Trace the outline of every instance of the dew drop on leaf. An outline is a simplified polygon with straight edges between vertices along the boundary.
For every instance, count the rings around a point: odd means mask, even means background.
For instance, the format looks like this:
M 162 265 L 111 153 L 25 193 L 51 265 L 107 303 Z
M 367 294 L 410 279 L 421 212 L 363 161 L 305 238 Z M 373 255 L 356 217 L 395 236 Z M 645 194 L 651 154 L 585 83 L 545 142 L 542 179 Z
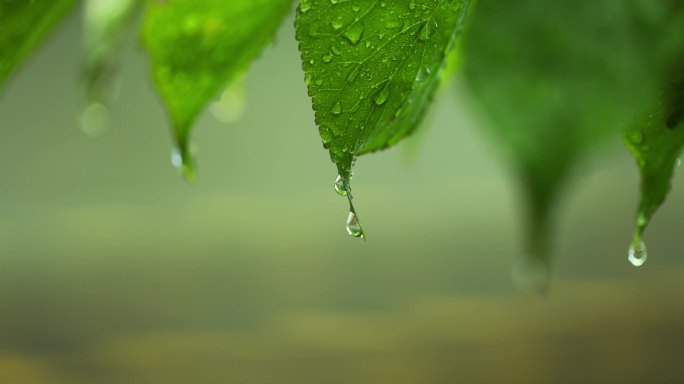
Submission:
M 349 74 L 347 77 L 348 82 L 354 82 L 360 73 L 361 71 L 361 65 L 357 65 Z
M 305 14 L 306 13 L 311 9 L 311 4 L 310 0 L 301 0 L 300 5 L 300 9 L 301 13 Z
M 341 114 L 342 110 L 342 106 L 340 101 L 337 101 L 333 106 L 331 110 L 332 114 L 337 115 Z
M 331 27 L 332 25 L 333 29 L 337 30 L 343 27 L 344 23 L 340 17 L 338 17 L 331 22 Z
M 374 103 L 379 106 L 385 104 L 387 101 L 390 95 L 390 90 L 388 86 L 384 86 L 373 98 Z
M 430 39 L 435 33 L 438 27 L 437 21 L 433 18 L 430 18 L 429 20 L 425 22 L 418 35 L 418 39 L 424 41 L 426 41 Z
M 421 83 L 425 82 L 426 81 L 430 78 L 431 70 L 428 66 L 422 66 L 419 70 L 416 75 L 416 82 Z
M 645 139 L 643 132 L 640 131 L 640 130 L 630 133 L 628 136 L 629 141 L 634 145 L 640 145 L 644 143 Z
M 364 31 L 363 27 L 359 24 L 352 24 L 343 34 L 343 36 L 353 45 L 357 45 L 361 39 L 363 35 Z
M 642 240 L 637 243 L 633 243 L 630 247 L 628 254 L 628 259 L 631 264 L 636 267 L 640 267 L 646 262 L 647 258 L 647 249 L 645 244 Z

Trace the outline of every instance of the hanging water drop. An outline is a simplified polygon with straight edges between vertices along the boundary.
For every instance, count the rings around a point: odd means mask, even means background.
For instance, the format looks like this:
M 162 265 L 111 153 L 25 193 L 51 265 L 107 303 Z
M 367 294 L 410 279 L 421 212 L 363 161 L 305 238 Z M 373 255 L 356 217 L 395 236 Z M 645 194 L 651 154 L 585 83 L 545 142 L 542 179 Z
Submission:
M 522 258 L 517 261 L 511 271 L 511 275 L 512 281 L 517 288 L 524 291 L 530 291 L 539 294 L 545 294 L 549 288 L 549 280 L 550 276 L 548 267 L 544 261 L 528 256 Z
M 349 192 L 349 187 L 347 182 L 342 176 L 338 175 L 335 181 L 334 186 L 335 190 L 339 195 L 343 196 L 347 196 Z
M 171 155 L 171 164 L 176 168 L 177 168 L 183 177 L 187 182 L 194 182 L 196 177 L 195 171 L 191 157 L 189 148 L 186 152 L 185 156 L 183 152 L 180 148 L 174 148 Z
M 81 130 L 89 136 L 94 137 L 100 136 L 107 131 L 110 123 L 110 110 L 104 105 L 97 102 L 93 102 L 86 107 L 82 113 L 80 119 Z
M 628 254 L 628 259 L 631 264 L 636 267 L 640 267 L 646 262 L 647 258 L 647 249 L 645 244 L 643 241 L 639 241 L 637 245 L 633 243 L 630 247 Z
M 179 168 L 183 165 L 183 161 L 181 153 L 179 149 L 175 147 L 172 151 L 171 158 L 171 163 L 175 168 Z
M 346 228 L 348 233 L 353 237 L 359 237 L 365 239 L 365 235 L 363 230 L 359 222 L 356 214 L 352 211 L 350 211 L 348 216 Z

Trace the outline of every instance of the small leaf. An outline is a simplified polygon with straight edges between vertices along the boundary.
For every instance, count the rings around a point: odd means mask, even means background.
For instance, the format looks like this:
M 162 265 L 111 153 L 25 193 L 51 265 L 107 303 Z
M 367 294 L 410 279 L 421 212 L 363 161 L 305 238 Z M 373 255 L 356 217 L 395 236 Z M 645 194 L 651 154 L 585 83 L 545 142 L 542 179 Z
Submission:
M 667 0 L 523 0 L 513 1 L 479 0 L 463 42 L 464 69 L 470 89 L 490 118 L 492 132 L 500 141 L 509 157 L 509 161 L 521 180 L 529 206 L 527 248 L 529 256 L 548 263 L 550 226 L 553 206 L 574 165 L 594 147 L 617 134 L 624 120 L 644 110 L 648 100 L 653 100 L 679 50 L 684 32 L 679 2 Z
M 330 151 L 331 159 L 337 166 L 339 174 L 347 181 L 351 175 L 351 168 L 357 155 L 383 149 L 392 145 L 411 133 L 421 120 L 439 83 L 440 73 L 462 25 L 470 1 L 420 0 L 373 1 L 350 0 L 346 1 L 314 0 L 302 0 L 297 14 L 296 27 L 309 94 L 312 98 L 317 123 L 324 147 Z
M 679 162 L 679 157 L 684 146 L 684 65 L 680 65 L 676 79 L 669 84 L 668 88 L 662 95 L 662 99 L 658 106 L 653 109 L 653 113 L 631 125 L 624 132 L 625 142 L 635 157 L 641 174 L 641 193 L 636 222 L 635 232 L 632 246 L 635 248 L 642 244 L 642 235 L 653 215 L 666 199 L 671 187 L 671 180 L 675 168 Z
M 223 88 L 246 68 L 250 62 L 256 58 L 266 44 L 270 42 L 277 28 L 291 6 L 293 0 L 148 0 L 143 30 L 143 41 L 152 58 L 152 67 L 155 83 L 170 113 L 179 151 L 187 177 L 192 178 L 192 161 L 190 157 L 189 136 L 194 120 L 207 104 L 215 99 L 219 92 Z
M 74 4 L 74 0 L 5 0 L 0 2 L 0 89 L 4 84 L 7 78 L 27 56 L 33 52 L 57 23 L 61 21 Z

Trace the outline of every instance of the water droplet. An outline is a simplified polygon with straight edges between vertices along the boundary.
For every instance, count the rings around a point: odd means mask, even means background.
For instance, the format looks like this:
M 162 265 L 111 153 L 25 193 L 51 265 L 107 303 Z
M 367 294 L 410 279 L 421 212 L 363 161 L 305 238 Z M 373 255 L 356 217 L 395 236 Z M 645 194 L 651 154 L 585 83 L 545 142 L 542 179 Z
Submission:
M 547 265 L 541 260 L 531 257 L 524 257 L 517 261 L 511 272 L 511 278 L 514 285 L 519 289 L 526 291 L 531 291 L 542 295 L 548 291 L 549 283 L 549 270 Z
M 381 90 L 377 92 L 373 98 L 374 103 L 377 105 L 382 105 L 386 103 L 390 95 L 390 90 L 388 86 L 386 84 Z
M 409 8 L 410 10 L 414 10 L 416 8 L 416 4 L 415 0 L 410 0 L 409 3 Z
M 647 249 L 645 244 L 643 241 L 639 241 L 639 243 L 635 245 L 634 243 L 631 245 L 628 254 L 628 259 L 631 264 L 636 267 L 640 267 L 646 262 L 647 258 Z
M 639 130 L 631 132 L 628 136 L 628 140 L 633 144 L 636 145 L 640 145 L 644 143 L 645 139 L 643 132 Z
M 315 82 L 315 83 L 317 86 L 321 86 L 323 84 L 323 80 L 321 79 L 317 79 Z
M 336 55 L 340 55 L 341 54 L 341 50 L 335 45 L 334 44 L 331 48 L 332 53 Z
M 182 166 L 183 162 L 182 156 L 180 151 L 177 147 L 172 150 L 171 159 L 171 163 L 173 167 L 179 168 Z
M 340 17 L 338 17 L 331 22 L 331 25 L 336 31 L 344 26 L 344 23 Z
M 438 26 L 437 22 L 434 18 L 430 18 L 429 20 L 425 22 L 418 35 L 419 40 L 426 41 L 430 39 L 435 33 L 437 30 Z
M 109 127 L 110 121 L 110 116 L 109 109 L 104 105 L 97 102 L 93 102 L 86 107 L 82 113 L 80 119 L 81 130 L 89 136 L 94 137 L 100 136 L 106 132 Z
M 185 157 L 182 150 L 178 148 L 174 148 L 171 155 L 171 163 L 174 167 L 178 169 L 187 182 L 191 182 L 195 181 L 196 176 L 195 171 L 193 164 L 192 156 L 188 154 Z M 188 148 L 188 152 L 191 152 Z
M 342 176 L 338 175 L 335 181 L 334 186 L 336 192 L 341 196 L 347 196 L 349 192 L 349 186 L 347 182 Z
M 311 8 L 311 5 L 310 0 L 301 0 L 300 5 L 300 12 L 303 14 L 307 13 Z
M 324 148 L 326 148 L 327 149 L 330 145 L 332 141 L 333 137 L 333 135 L 330 129 L 326 127 L 322 126 L 320 127 L 319 128 L 319 134 L 322 140 Z
M 360 6 L 355 4 L 355 5 L 352 6 L 352 10 L 355 12 L 359 12 L 361 8 Z
M 394 29 L 398 28 L 403 24 L 399 21 L 395 20 L 390 20 L 385 23 L 385 27 L 388 29 Z
M 356 214 L 352 211 L 350 211 L 348 216 L 346 228 L 350 236 L 364 238 L 365 240 L 365 235 L 363 230 L 359 222 Z
M 394 117 L 395 119 L 399 117 L 403 112 L 403 107 L 399 107 L 395 112 Z
M 333 106 L 331 109 L 331 113 L 334 115 L 338 115 L 341 114 L 342 110 L 342 105 L 340 101 L 337 101 Z
M 347 78 L 348 82 L 354 82 L 360 73 L 361 71 L 361 65 L 357 65 L 349 74 Z
M 425 82 L 426 81 L 430 78 L 431 73 L 431 69 L 427 66 L 422 66 L 418 71 L 415 78 L 416 82 L 421 83 Z
M 351 26 L 344 32 L 343 36 L 353 45 L 357 45 L 361 39 L 363 35 L 364 31 L 363 26 L 362 26 L 358 23 Z
M 329 63 L 331 62 L 333 57 L 332 53 L 329 53 L 323 56 L 323 60 L 325 63 Z

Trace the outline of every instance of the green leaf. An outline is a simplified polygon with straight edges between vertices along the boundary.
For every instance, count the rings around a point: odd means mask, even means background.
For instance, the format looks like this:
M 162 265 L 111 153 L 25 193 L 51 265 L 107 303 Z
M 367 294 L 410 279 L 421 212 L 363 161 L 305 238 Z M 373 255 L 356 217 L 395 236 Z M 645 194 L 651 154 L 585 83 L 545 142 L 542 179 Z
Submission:
M 189 135 L 193 122 L 208 102 L 214 99 L 223 87 L 241 73 L 271 39 L 282 20 L 291 7 L 293 0 L 148 0 L 143 30 L 143 41 L 152 58 L 152 67 L 155 83 L 170 112 L 179 152 L 183 162 L 182 168 L 187 178 L 192 179 L 194 175 L 189 147 Z
M 300 46 L 305 77 L 323 144 L 328 151 L 340 174 L 346 181 L 350 178 L 352 165 L 358 155 L 389 147 L 408 135 L 417 127 L 427 108 L 439 83 L 441 71 L 460 29 L 470 1 L 421 0 L 371 1 L 349 0 L 303 0 L 298 10 L 296 22 L 296 33 Z
M 523 0 L 513 1 L 479 0 L 463 40 L 464 69 L 470 89 L 490 119 L 492 133 L 500 142 L 512 167 L 520 177 L 528 203 L 528 218 L 527 251 L 533 259 L 549 264 L 549 229 L 554 204 L 574 165 L 593 148 L 619 132 L 624 120 L 644 110 L 649 100 L 653 100 L 680 48 L 684 26 L 680 12 L 675 12 L 679 1 L 659 0 Z
M 34 51 L 57 23 L 61 21 L 74 4 L 74 0 L 5 0 L 0 2 L 0 89 L 9 76 L 21 63 L 24 59 Z
M 653 215 L 665 200 L 670 190 L 672 177 L 684 144 L 684 65 L 679 65 L 678 75 L 663 93 L 660 102 L 647 117 L 639 120 L 625 129 L 624 134 L 626 144 L 636 158 L 641 175 L 641 193 L 636 222 L 635 232 L 630 252 L 630 261 L 637 266 L 642 264 L 645 260 L 645 247 L 642 242 L 642 236 Z

